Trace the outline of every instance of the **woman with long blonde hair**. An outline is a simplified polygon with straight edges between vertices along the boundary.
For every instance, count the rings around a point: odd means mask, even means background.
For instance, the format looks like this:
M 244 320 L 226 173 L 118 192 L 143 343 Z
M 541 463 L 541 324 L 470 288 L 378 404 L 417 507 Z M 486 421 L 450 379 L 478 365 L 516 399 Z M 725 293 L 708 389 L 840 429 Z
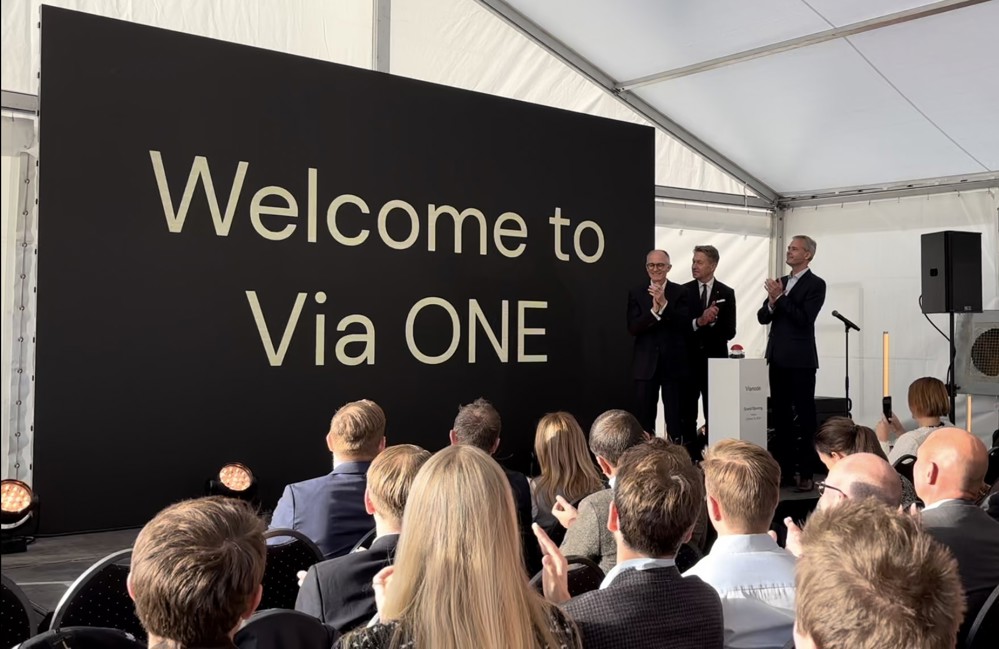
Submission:
M 574 504 L 583 498 L 605 487 L 588 449 L 584 433 L 574 416 L 567 412 L 554 412 L 546 415 L 538 422 L 535 438 L 535 454 L 539 463 L 540 475 L 531 481 L 534 519 L 558 544 L 565 531 L 551 512 L 558 496 L 570 504 Z
M 457 444 L 439 452 L 423 466 L 412 485 L 406 507 L 394 566 L 375 577 L 376 592 L 385 589 L 379 608 L 380 623 L 345 635 L 339 646 L 348 649 L 577 649 L 581 645 L 574 626 L 562 613 L 530 588 L 524 566 L 521 539 L 509 482 L 497 463 L 479 448 Z

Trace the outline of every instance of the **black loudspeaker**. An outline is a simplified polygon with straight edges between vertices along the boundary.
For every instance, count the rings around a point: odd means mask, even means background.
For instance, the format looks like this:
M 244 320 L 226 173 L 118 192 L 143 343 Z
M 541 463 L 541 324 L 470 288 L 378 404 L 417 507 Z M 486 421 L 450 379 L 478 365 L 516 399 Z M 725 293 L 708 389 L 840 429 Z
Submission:
M 944 231 L 921 235 L 921 289 L 923 313 L 966 313 L 982 311 L 982 246 L 980 233 L 957 231 Z

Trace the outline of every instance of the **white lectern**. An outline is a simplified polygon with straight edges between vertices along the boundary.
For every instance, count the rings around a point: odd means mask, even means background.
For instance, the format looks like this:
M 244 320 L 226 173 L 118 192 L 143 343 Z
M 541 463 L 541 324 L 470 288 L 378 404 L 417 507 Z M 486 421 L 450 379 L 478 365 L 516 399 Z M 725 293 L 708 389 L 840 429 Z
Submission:
M 739 439 L 757 444 L 763 448 L 767 448 L 767 409 L 768 373 L 765 359 L 709 359 L 708 378 L 709 408 L 708 416 L 709 426 L 708 433 L 710 444 L 726 438 Z

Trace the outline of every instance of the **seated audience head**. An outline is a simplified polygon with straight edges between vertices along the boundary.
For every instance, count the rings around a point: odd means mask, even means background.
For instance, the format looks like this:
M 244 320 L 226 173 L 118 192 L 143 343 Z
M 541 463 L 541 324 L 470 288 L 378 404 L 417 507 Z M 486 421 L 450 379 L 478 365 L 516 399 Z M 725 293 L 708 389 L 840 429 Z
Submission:
M 704 498 L 704 488 L 701 476 L 693 466 L 688 453 L 682 446 L 672 444 L 660 438 L 654 438 L 626 450 L 619 459 L 613 501 L 608 519 L 608 527 L 614 535 L 619 547 L 618 556 L 622 560 L 622 544 L 627 553 L 645 557 L 672 558 L 682 543 L 689 541 Z
M 608 476 L 613 476 L 620 457 L 628 449 L 647 440 L 649 437 L 635 416 L 624 410 L 615 410 L 604 411 L 593 423 L 590 429 L 589 447 L 604 474 Z
M 497 410 L 490 402 L 483 398 L 478 398 L 472 403 L 460 406 L 452 428 L 450 432 L 450 441 L 452 445 L 470 445 L 480 449 L 491 455 L 495 453 L 499 446 L 501 430 L 501 419 Z
M 330 430 L 326 438 L 328 447 L 336 461 L 372 461 L 385 446 L 386 417 L 381 407 L 372 401 L 366 399 L 347 403 L 339 408 L 332 419 Z
M 496 462 L 478 447 L 459 443 L 436 453 L 420 470 L 410 490 L 392 577 L 380 617 L 399 622 L 402 637 L 412 641 L 415 647 L 459 649 L 476 646 L 490 649 L 537 646 L 540 638 L 544 647 L 556 647 L 551 628 L 550 606 L 528 586 L 517 515 L 507 477 Z
M 930 434 L 919 448 L 913 474 L 913 481 L 918 496 L 928 505 L 947 499 L 975 500 L 979 497 L 988 467 L 988 454 L 984 444 L 980 439 L 964 430 L 955 428 L 943 428 Z
M 266 550 L 264 536 L 265 524 L 246 501 L 221 497 L 207 497 L 174 504 L 157 514 L 140 532 L 134 546 L 128 583 L 129 594 L 135 602 L 136 614 L 149 635 L 149 647 L 161 643 L 186 647 L 228 647 L 240 623 L 254 612 L 261 599 Z
M 846 501 L 834 510 L 819 510 L 809 520 L 802 535 L 803 553 L 797 564 L 795 649 L 879 649 L 893 647 L 912 649 L 953 649 L 965 608 L 964 597 L 956 563 L 949 551 L 926 533 L 914 517 L 869 500 Z
M 848 417 L 831 417 L 816 431 L 815 440 L 815 446 L 820 459 L 827 469 L 831 469 L 838 461 L 849 455 L 857 453 L 867 453 L 876 455 L 888 461 L 875 433 L 870 427 L 857 425 Z
M 367 512 L 390 531 L 398 532 L 411 486 L 419 470 L 432 454 L 416 445 L 402 444 L 389 447 L 377 456 L 368 470 L 365 494 L 365 507 Z
M 573 502 L 602 488 L 603 483 L 588 450 L 585 436 L 575 417 L 566 412 L 555 412 L 543 416 L 537 425 L 534 447 L 541 475 L 536 482 L 536 489 L 543 494 L 543 502 L 555 503 L 556 495 L 562 495 L 566 500 Z
M 939 379 L 932 377 L 921 377 L 910 384 L 908 391 L 908 406 L 914 419 L 924 419 L 933 418 L 938 420 L 949 415 L 950 401 L 946 386 Z
M 769 452 L 756 444 L 727 438 L 707 448 L 701 467 L 704 473 L 709 516 L 714 527 L 722 534 L 766 534 L 771 524 L 779 501 L 781 472 L 779 465 Z
M 828 474 L 817 507 L 823 509 L 835 505 L 846 499 L 859 500 L 871 497 L 895 509 L 900 505 L 902 493 L 901 477 L 882 457 L 869 453 L 855 453 L 837 461 Z

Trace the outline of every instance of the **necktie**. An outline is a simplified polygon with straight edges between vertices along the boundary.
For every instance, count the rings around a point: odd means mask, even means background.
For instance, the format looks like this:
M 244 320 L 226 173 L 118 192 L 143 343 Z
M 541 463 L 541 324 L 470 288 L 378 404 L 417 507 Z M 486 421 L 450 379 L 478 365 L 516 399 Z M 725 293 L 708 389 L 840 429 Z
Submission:
M 708 309 L 708 303 L 707 284 L 701 284 L 701 291 L 702 311 Z

